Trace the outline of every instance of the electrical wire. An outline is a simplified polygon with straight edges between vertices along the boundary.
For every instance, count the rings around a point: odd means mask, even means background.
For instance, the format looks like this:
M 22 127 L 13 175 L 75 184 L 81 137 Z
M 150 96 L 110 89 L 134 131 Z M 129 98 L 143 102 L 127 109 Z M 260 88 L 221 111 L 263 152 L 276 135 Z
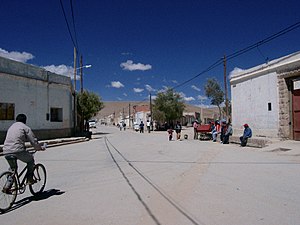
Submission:
M 77 39 L 77 34 L 75 24 L 74 12 L 73 7 L 73 0 L 70 0 L 71 12 L 72 16 L 72 20 L 74 33 L 76 45 L 76 49 L 78 50 L 79 53 L 79 47 Z
M 70 28 L 66 15 L 62 1 L 63 0 L 60 0 L 60 4 L 63 12 L 64 17 L 68 30 L 70 37 L 74 47 L 77 48 L 77 46 L 75 42 L 72 34 Z
M 226 57 L 227 61 L 228 61 L 254 49 L 275 39 L 296 29 L 300 27 L 300 21 L 296 23 L 287 27 L 276 33 L 264 39 L 253 44 L 235 52 L 231 54 Z M 180 87 L 190 82 L 200 76 L 204 74 L 217 67 L 218 66 L 223 64 L 223 58 L 220 58 L 220 59 L 206 69 L 202 71 L 202 72 L 191 78 L 173 87 L 172 89 L 175 89 Z

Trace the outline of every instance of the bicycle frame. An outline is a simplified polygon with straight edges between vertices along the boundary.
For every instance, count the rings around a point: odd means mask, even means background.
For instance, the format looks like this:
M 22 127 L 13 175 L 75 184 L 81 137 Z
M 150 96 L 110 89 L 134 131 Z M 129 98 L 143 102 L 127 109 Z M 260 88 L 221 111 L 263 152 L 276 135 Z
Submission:
M 18 169 L 17 158 L 13 157 L 11 158 L 6 158 L 8 161 L 10 165 L 12 174 L 11 176 L 15 177 L 16 182 L 17 184 L 16 188 L 19 193 L 21 194 L 25 192 L 26 183 L 27 179 L 27 173 L 28 169 L 27 165 L 24 167 L 20 173 L 18 173 Z
M 18 190 L 21 194 L 22 193 L 26 190 L 24 189 L 22 192 L 21 190 L 26 187 L 26 179 L 27 181 L 26 173 L 24 172 L 27 172 L 27 167 L 26 165 L 20 173 L 19 174 L 16 170 L 14 174 L 14 175 L 16 178 L 18 186 Z M 22 175 L 23 177 L 22 179 L 21 180 Z M 25 173 L 24 177 L 23 175 Z

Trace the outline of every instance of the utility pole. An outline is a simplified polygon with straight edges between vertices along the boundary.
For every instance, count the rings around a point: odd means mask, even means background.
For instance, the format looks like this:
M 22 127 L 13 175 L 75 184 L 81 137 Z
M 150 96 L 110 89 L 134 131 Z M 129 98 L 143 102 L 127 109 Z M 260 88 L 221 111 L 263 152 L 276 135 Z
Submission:
M 76 59 L 77 61 L 76 54 L 77 54 L 76 47 L 74 47 L 74 119 L 73 117 L 74 121 L 74 135 L 76 134 L 77 120 L 77 112 L 76 107 L 77 109 L 76 100 Z
M 223 64 L 224 62 L 224 84 L 225 98 L 226 114 L 227 121 L 230 118 L 228 118 L 229 116 L 228 103 L 228 99 L 227 84 L 227 79 L 226 64 L 226 55 L 224 55 Z
M 80 91 L 82 94 L 83 90 L 83 63 L 82 56 L 81 54 L 80 63 Z
M 131 112 L 130 107 L 130 102 L 129 105 L 129 111 L 128 109 L 129 117 L 129 127 L 131 127 L 131 114 L 130 110 Z
M 150 95 L 150 114 L 151 116 L 150 123 L 152 126 L 152 128 L 151 128 L 153 132 L 153 121 L 152 117 L 153 119 L 152 110 L 152 100 L 151 91 L 149 95 Z

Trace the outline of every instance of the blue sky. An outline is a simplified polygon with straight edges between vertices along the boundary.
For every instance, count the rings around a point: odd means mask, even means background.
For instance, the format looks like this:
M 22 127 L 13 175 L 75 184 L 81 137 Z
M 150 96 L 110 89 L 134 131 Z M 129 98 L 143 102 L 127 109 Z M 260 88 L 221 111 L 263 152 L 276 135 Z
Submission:
M 73 0 L 73 11 L 79 54 L 83 56 L 83 65 L 92 64 L 91 68 L 84 68 L 84 88 L 99 94 L 104 101 L 142 101 L 147 99 L 150 91 L 154 97 L 157 92 L 167 87 L 173 87 L 180 86 L 174 90 L 181 93 L 187 102 L 194 105 L 209 105 L 210 101 L 205 98 L 204 86 L 208 78 L 217 78 L 223 88 L 223 68 L 222 64 L 211 70 L 186 83 L 190 79 L 201 73 L 219 59 L 251 45 L 272 35 L 287 27 L 300 21 L 300 0 L 248 1 L 229 1 L 171 0 L 93 0 L 77 1 Z M 73 73 L 73 44 L 68 31 L 61 5 L 60 0 L 44 1 L 31 0 L 29 1 L 11 0 L 1 2 L 1 18 L 0 55 L 38 66 L 69 76 Z M 235 68 L 246 69 L 300 50 L 300 27 L 227 62 L 227 75 Z M 68 22 L 74 39 L 75 35 L 70 4 L 70 0 L 62 0 Z M 79 91 L 79 81 L 77 85 Z

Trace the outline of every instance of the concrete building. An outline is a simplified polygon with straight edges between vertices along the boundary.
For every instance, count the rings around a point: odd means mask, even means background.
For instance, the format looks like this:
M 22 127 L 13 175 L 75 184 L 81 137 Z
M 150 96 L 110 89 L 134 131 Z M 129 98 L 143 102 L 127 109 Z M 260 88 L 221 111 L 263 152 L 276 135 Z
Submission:
M 0 57 L 0 139 L 0 143 L 3 143 L 7 130 L 14 121 L 17 114 L 22 113 L 27 114 L 27 123 L 33 130 L 39 139 L 46 139 L 58 137 L 66 137 L 70 136 L 73 128 L 73 107 L 72 86 L 70 78 L 62 75 L 55 74 L 38 67 L 14 61 L 6 58 Z
M 264 137 L 300 140 L 300 52 L 294 53 L 258 66 L 232 74 L 230 79 L 232 100 L 232 122 L 235 135 L 241 134 L 243 130 L 243 124 L 248 123 L 252 129 L 254 137 Z

